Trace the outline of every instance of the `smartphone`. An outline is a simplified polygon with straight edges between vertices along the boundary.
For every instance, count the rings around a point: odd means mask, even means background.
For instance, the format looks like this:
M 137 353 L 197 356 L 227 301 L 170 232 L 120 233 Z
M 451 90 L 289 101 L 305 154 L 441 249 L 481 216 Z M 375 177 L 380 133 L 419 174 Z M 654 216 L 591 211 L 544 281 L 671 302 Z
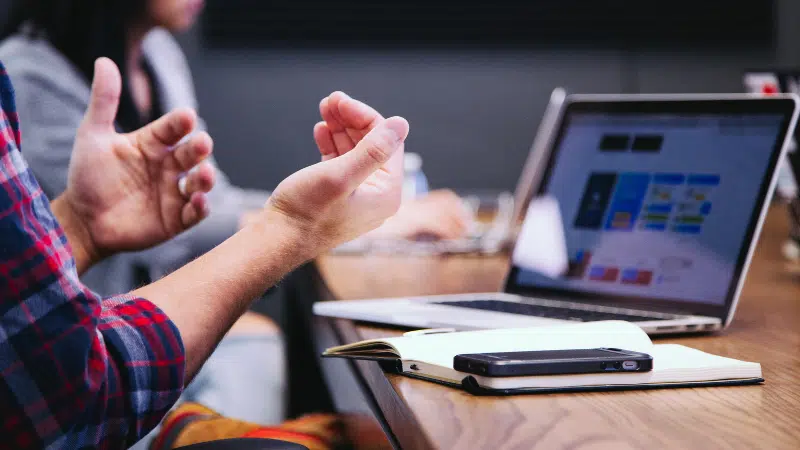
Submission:
M 454 357 L 454 369 L 461 372 L 490 377 L 502 377 L 575 374 L 622 372 L 647 372 L 652 370 L 652 357 L 648 354 L 613 348 L 598 348 L 594 349 L 580 349 L 472 354 L 458 355 Z

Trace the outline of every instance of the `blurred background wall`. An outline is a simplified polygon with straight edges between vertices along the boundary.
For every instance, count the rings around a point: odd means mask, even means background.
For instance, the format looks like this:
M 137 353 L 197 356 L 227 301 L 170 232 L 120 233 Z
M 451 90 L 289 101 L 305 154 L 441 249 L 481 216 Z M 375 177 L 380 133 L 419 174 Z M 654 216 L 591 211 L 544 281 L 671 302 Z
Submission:
M 421 153 L 432 186 L 462 189 L 513 189 L 551 90 L 558 85 L 582 93 L 635 92 L 741 92 L 741 74 L 744 68 L 764 66 L 800 66 L 800 0 L 774 0 L 774 38 L 769 46 L 726 46 L 710 49 L 683 44 L 672 48 L 625 45 L 548 45 L 547 41 L 529 48 L 433 48 L 396 46 L 390 49 L 303 45 L 257 46 L 209 46 L 204 40 L 203 25 L 181 38 L 193 68 L 202 114 L 216 141 L 216 154 L 221 165 L 237 184 L 270 189 L 290 173 L 317 160 L 311 130 L 318 118 L 317 105 L 322 96 L 338 89 L 364 100 L 388 115 L 404 115 L 413 127 L 407 150 Z M 221 7 L 232 3 L 217 0 Z

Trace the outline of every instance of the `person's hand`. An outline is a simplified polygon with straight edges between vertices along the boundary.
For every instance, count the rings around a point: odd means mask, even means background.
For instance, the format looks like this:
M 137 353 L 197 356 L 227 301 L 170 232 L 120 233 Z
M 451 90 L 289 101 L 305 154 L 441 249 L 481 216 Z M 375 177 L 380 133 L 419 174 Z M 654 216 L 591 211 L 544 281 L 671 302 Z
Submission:
M 403 157 L 404 143 L 409 131 L 409 126 L 405 119 L 398 117 L 384 119 L 367 105 L 339 93 L 334 93 L 320 103 L 324 118 L 332 118 L 328 122 L 317 124 L 314 134 L 322 156 L 322 162 L 306 168 L 285 179 L 271 195 L 264 213 L 288 220 L 310 240 L 309 244 L 316 253 L 353 239 L 376 228 L 397 211 L 400 204 L 403 176 Z
M 192 110 L 174 111 L 140 130 L 127 134 L 117 134 L 114 126 L 121 90 L 121 78 L 117 67 L 109 59 L 101 58 L 96 63 L 89 108 L 77 133 L 69 169 L 67 189 L 54 204 L 54 210 L 60 210 L 75 233 L 82 234 L 78 244 L 92 261 L 114 252 L 144 249 L 165 241 L 191 227 L 208 215 L 207 193 L 214 184 L 214 169 L 205 159 L 212 153 L 212 140 L 206 133 L 200 133 L 183 144 L 177 144 L 195 128 L 196 116 Z
M 239 219 L 239 229 L 242 229 L 248 226 L 252 225 L 256 223 L 260 220 L 261 216 L 261 210 L 247 210 L 249 211 L 244 211 L 241 215 Z
M 372 129 L 384 119 L 377 111 L 365 104 L 355 100 L 341 92 L 335 92 L 320 102 L 320 113 L 323 120 L 314 126 L 314 139 L 322 155 L 323 161 L 346 153 L 353 149 Z
M 427 236 L 437 239 L 456 239 L 465 235 L 471 219 L 460 198 L 450 190 L 433 191 L 427 196 L 402 204 L 398 212 L 380 227 L 370 234 L 370 238 L 412 239 Z M 321 102 L 320 111 L 323 121 L 316 125 L 314 131 L 315 140 L 324 158 L 343 154 L 354 148 L 383 118 L 376 110 L 360 102 L 354 100 L 341 92 L 335 92 Z
M 429 238 L 439 240 L 456 239 L 464 237 L 468 231 L 472 218 L 462 199 L 450 190 L 437 190 L 429 193 L 419 198 L 408 201 L 402 204 L 397 214 L 386 221 L 383 226 L 370 233 L 370 237 L 380 239 L 412 239 Z

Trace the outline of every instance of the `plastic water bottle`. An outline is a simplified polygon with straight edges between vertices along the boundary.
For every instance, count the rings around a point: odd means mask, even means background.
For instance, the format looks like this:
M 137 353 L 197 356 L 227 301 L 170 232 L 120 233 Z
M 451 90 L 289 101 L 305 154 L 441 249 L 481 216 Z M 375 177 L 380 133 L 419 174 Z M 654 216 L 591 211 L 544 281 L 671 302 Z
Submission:
M 429 190 L 429 186 L 427 178 L 422 170 L 422 159 L 419 154 L 406 152 L 404 156 L 404 181 L 402 197 L 404 201 L 412 199 L 426 194 Z

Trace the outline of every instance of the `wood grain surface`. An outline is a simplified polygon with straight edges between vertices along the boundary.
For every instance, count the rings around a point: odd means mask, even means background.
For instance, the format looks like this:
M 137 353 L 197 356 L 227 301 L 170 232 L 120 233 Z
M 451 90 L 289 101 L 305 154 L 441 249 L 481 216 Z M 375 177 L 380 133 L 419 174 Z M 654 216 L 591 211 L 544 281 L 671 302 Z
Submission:
M 766 384 L 757 386 L 499 397 L 474 397 L 459 390 L 382 372 L 377 364 L 364 362 L 354 365 L 371 391 L 397 441 L 405 449 L 643 449 L 648 448 L 781 449 L 800 449 L 800 277 L 797 269 L 786 265 L 780 254 L 780 246 L 787 235 L 788 226 L 784 209 L 772 208 L 742 294 L 735 320 L 728 330 L 712 335 L 655 339 L 657 343 L 675 342 L 724 356 L 762 363 Z M 335 298 L 348 299 L 500 290 L 507 263 L 503 257 L 358 257 L 328 256 L 318 260 L 318 268 Z M 337 320 L 333 322 L 344 342 L 394 335 L 400 332 Z

